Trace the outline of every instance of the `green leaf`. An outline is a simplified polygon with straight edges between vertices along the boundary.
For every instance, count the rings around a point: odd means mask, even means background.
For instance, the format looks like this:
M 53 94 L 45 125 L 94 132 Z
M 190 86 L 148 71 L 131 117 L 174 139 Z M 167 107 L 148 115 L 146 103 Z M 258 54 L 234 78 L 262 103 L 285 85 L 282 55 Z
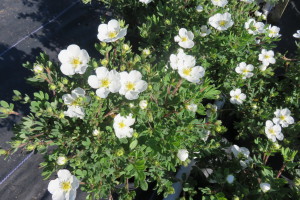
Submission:
M 147 191 L 148 189 L 148 185 L 146 181 L 145 180 L 143 181 L 138 182 L 140 183 L 140 186 L 142 190 Z
M 131 142 L 129 148 L 130 146 L 131 151 L 132 150 L 137 146 L 138 142 L 139 141 L 135 140 Z
M 3 101 L 0 101 L 0 105 L 5 108 L 9 108 L 9 104 L 5 101 L 1 100 Z

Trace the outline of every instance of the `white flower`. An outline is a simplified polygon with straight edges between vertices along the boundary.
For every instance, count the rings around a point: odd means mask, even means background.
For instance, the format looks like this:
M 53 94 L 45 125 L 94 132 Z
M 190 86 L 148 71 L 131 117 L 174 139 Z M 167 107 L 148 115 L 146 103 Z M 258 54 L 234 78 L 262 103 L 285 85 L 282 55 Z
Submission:
M 95 129 L 94 131 L 93 129 L 92 135 L 94 136 L 98 136 L 100 132 L 99 130 Z
M 132 103 L 129 103 L 129 107 L 132 108 L 136 106 Z
M 205 73 L 205 69 L 201 66 L 179 66 L 178 71 L 179 75 L 183 78 L 184 78 L 190 82 L 195 83 L 199 83 L 201 78 L 203 77 Z
M 71 106 L 79 106 L 83 104 L 84 98 L 88 101 L 91 99 L 87 96 L 85 96 L 85 92 L 82 88 L 78 87 L 71 91 L 71 94 L 64 94 L 62 97 L 63 100 L 66 105 Z
M 66 105 L 68 105 L 68 110 L 64 112 L 65 115 L 71 117 L 77 117 L 83 119 L 84 115 L 85 115 L 84 110 L 85 109 L 80 106 L 84 104 L 84 99 L 88 102 L 90 101 L 90 97 L 86 96 L 85 97 L 85 92 L 81 87 L 80 89 L 79 87 L 73 90 L 72 90 L 71 94 L 64 94 L 62 97 L 63 100 Z
M 300 37 L 300 30 L 297 30 L 297 33 L 293 34 L 293 38 L 294 37 L 299 39 Z
M 188 104 L 187 106 L 186 104 L 186 109 L 192 112 L 196 112 L 198 107 L 197 108 L 197 104 Z
M 113 93 L 115 93 L 119 91 L 121 87 L 120 78 L 120 77 L 119 73 L 115 70 L 107 71 L 109 70 L 105 67 L 99 67 L 94 71 L 96 71 L 96 75 L 92 75 L 88 77 L 88 84 L 93 88 L 97 89 L 96 92 L 97 96 L 101 97 L 102 98 L 106 98 L 110 92 Z
M 265 131 L 266 135 L 272 142 L 276 142 L 276 138 L 278 140 L 283 140 L 284 136 L 281 132 L 281 128 L 280 125 L 275 123 L 275 125 L 272 121 L 268 120 L 266 122 Z
M 241 1 L 247 3 L 251 3 L 255 1 L 253 0 L 241 0 Z
M 237 145 L 232 145 L 231 147 L 231 151 L 234 155 L 236 158 L 241 159 L 245 159 L 249 158 L 250 152 L 246 147 L 240 147 Z
M 265 32 L 264 25 L 265 27 L 264 23 L 260 22 L 256 22 L 255 20 L 251 18 L 252 19 L 250 19 L 246 22 L 245 22 L 244 26 L 246 30 L 247 30 L 249 34 L 251 34 L 255 35 L 260 34 Z
M 181 46 L 183 48 L 192 48 L 194 46 L 194 42 L 193 41 L 194 35 L 191 31 L 187 31 L 185 28 L 181 28 L 179 31 L 179 35 L 175 36 L 174 38 L 175 42 L 178 42 L 179 46 Z
M 268 66 L 270 64 L 275 64 L 276 61 L 274 57 L 274 52 L 271 50 L 268 51 L 264 49 L 263 48 L 260 55 L 259 53 L 259 61 L 262 61 L 263 63 L 263 65 Z
M 141 100 L 139 103 L 139 107 L 142 109 L 146 109 L 148 105 L 148 102 L 145 100 Z
M 85 115 L 84 110 L 85 109 L 79 106 L 68 106 L 68 110 L 64 112 L 64 115 L 73 118 L 73 117 L 83 119 Z
M 61 72 L 66 75 L 82 74 L 85 73 L 86 69 L 87 69 L 90 58 L 86 50 L 82 49 L 80 49 L 80 47 L 74 44 L 67 46 L 67 49 L 62 50 L 58 55 L 58 57 L 59 61 L 63 64 L 60 67 Z
M 202 12 L 203 11 L 203 7 L 200 5 L 199 4 L 196 8 L 197 13 L 198 12 Z
M 134 124 L 135 120 L 132 116 L 132 114 L 128 114 L 130 115 L 124 117 L 119 114 L 116 116 L 115 116 L 113 125 L 115 133 L 118 138 L 132 137 L 133 133 L 133 128 L 129 127 L 132 126 Z
M 232 90 L 231 89 L 230 94 L 231 98 L 230 101 L 232 104 L 236 104 L 241 105 L 246 98 L 246 95 L 243 93 L 241 93 L 241 89 L 237 88 L 238 89 Z
M 279 35 L 280 28 L 276 26 L 269 25 L 268 29 L 267 30 L 268 36 L 271 37 L 280 37 L 281 35 L 280 33 Z
M 222 31 L 226 30 L 234 24 L 234 23 L 231 18 L 231 14 L 227 12 L 223 14 L 218 13 L 211 17 L 210 17 L 208 22 L 211 26 L 220 31 Z
M 245 147 L 240 147 L 236 145 L 232 145 L 230 149 L 233 154 L 234 154 L 235 158 L 239 159 L 239 162 L 242 167 L 245 168 L 252 162 L 252 158 L 248 155 L 250 155 L 250 151 Z
M 154 0 L 139 0 L 139 2 L 146 4 L 147 4 L 153 1 Z
M 76 191 L 79 186 L 79 180 L 67 170 L 65 169 L 61 169 L 63 170 L 59 170 L 57 174 L 58 176 L 59 177 L 54 180 L 49 181 L 48 190 L 52 195 L 52 199 L 55 200 L 75 200 L 76 196 Z
M 264 193 L 270 190 L 271 188 L 269 183 L 261 183 L 260 186 L 261 189 Z
M 263 64 L 259 66 L 259 68 L 261 71 L 265 71 L 267 69 L 268 65 L 265 65 Z
M 210 117 L 212 113 L 216 113 L 218 109 L 218 106 L 217 105 L 208 103 L 206 107 L 207 108 L 206 113 L 207 117 Z
M 207 28 L 209 27 L 205 25 L 202 25 L 200 28 L 200 36 L 203 37 L 204 37 L 210 34 L 211 33 L 211 29 Z
M 262 12 L 256 10 L 254 13 L 255 16 L 258 17 L 262 16 Z
M 34 73 L 38 74 L 43 72 L 44 70 L 43 66 L 39 64 L 35 65 L 34 65 L 33 69 Z
M 178 49 L 178 53 L 176 54 L 171 54 L 170 59 L 170 65 L 172 69 L 177 70 L 179 66 L 187 65 L 191 66 L 195 66 L 196 62 L 195 57 L 194 57 L 190 55 L 186 55 L 182 49 Z
M 151 51 L 150 50 L 146 48 L 146 50 L 145 48 L 142 52 L 143 55 L 147 56 L 151 54 Z
M 68 159 L 64 156 L 59 156 L 57 159 L 56 163 L 59 165 L 62 165 L 66 164 L 67 160 Z
M 294 119 L 291 115 L 290 117 L 291 113 L 290 110 L 287 108 L 283 108 L 285 109 L 276 109 L 275 113 L 274 111 L 275 117 L 274 119 L 273 117 L 273 122 L 278 121 L 280 125 L 284 128 L 289 126 L 289 125 L 294 123 Z
M 183 162 L 188 158 L 189 152 L 185 149 L 179 149 L 177 155 L 177 156 L 179 159 L 180 160 Z
M 226 181 L 230 184 L 232 184 L 234 181 L 235 177 L 231 174 L 230 174 L 226 177 Z
M 146 90 L 148 85 L 144 80 L 141 80 L 142 76 L 142 74 L 138 71 L 134 70 L 130 72 L 129 73 L 125 71 L 124 71 L 120 73 L 121 80 L 121 87 L 119 91 L 120 94 L 125 96 L 128 100 L 133 100 L 138 98 L 140 93 Z
M 249 64 L 248 66 L 245 62 L 241 62 L 235 69 L 235 70 L 237 73 L 242 75 L 242 79 L 244 79 L 249 78 L 253 76 L 253 73 L 252 72 L 254 68 L 253 65 Z
M 105 42 L 114 42 L 121 38 L 123 38 L 127 33 L 127 28 L 122 28 L 121 29 L 120 24 L 117 20 L 113 19 L 109 21 L 108 24 L 100 24 L 98 28 L 98 34 L 97 36 L 100 41 Z
M 228 1 L 226 0 L 211 0 L 212 4 L 216 6 L 223 7 L 226 5 L 227 5 Z

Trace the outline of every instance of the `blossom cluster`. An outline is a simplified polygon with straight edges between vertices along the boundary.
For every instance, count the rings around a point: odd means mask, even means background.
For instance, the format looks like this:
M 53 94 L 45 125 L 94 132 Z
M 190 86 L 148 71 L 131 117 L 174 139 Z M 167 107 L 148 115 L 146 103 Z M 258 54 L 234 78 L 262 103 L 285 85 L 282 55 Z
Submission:
M 181 49 L 179 49 L 177 54 L 171 54 L 170 59 L 170 65 L 173 70 L 177 70 L 180 76 L 190 82 L 195 83 L 199 83 L 201 79 L 204 75 L 205 73 L 205 69 L 201 66 L 196 66 L 196 60 L 193 56 L 185 54 L 183 50 Z
M 107 98 L 109 93 L 115 93 L 119 92 L 119 94 L 124 95 L 127 100 L 133 100 L 138 98 L 140 93 L 146 90 L 148 85 L 145 80 L 141 80 L 142 76 L 140 72 L 136 70 L 133 70 L 129 72 L 124 71 L 119 73 L 115 70 L 108 71 L 106 67 L 103 66 L 95 69 L 96 75 L 91 75 L 88 79 L 88 83 L 92 88 L 97 89 L 95 94 L 101 98 Z
M 291 113 L 289 109 L 287 108 L 283 108 L 285 109 L 276 109 L 276 111 L 274 113 L 275 117 L 271 120 L 267 120 L 265 124 L 265 131 L 267 138 L 271 140 L 272 142 L 276 142 L 276 140 L 280 140 L 280 141 L 284 139 L 284 136 L 282 132 L 282 128 L 288 127 L 289 125 L 294 123 L 294 119 L 291 115 Z

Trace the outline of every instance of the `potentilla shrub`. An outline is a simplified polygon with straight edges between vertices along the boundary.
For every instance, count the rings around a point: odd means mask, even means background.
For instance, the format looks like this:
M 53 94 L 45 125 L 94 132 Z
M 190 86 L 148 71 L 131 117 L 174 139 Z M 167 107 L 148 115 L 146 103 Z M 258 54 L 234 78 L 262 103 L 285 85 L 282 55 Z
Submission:
M 299 176 L 298 163 L 300 158 L 296 155 L 299 145 L 299 110 L 299 82 L 298 57 L 291 59 L 275 51 L 276 43 L 282 37 L 278 26 L 266 23 L 266 16 L 259 11 L 259 7 L 255 1 L 241 0 L 232 1 L 226 0 L 174 0 L 164 1 L 160 0 L 146 1 L 130 0 L 122 1 L 110 0 L 108 1 L 101 1 L 113 10 L 115 14 L 135 24 L 131 29 L 131 37 L 138 40 L 139 44 L 144 48 L 150 48 L 152 53 L 162 60 L 169 62 L 169 67 L 184 76 L 182 69 L 187 69 L 188 63 L 195 62 L 188 56 L 194 56 L 205 70 L 205 74 L 220 88 L 225 105 L 223 109 L 218 111 L 221 119 L 230 124 L 230 131 L 223 135 L 229 138 L 235 138 L 226 145 L 222 143 L 220 149 L 239 143 L 245 144 L 255 156 L 251 163 L 246 176 L 239 174 L 234 180 L 245 185 L 235 196 L 236 187 L 229 188 L 225 196 L 229 198 L 269 198 L 282 199 L 285 195 L 289 195 L 295 198 L 295 187 L 288 185 L 285 178 L 289 177 L 289 181 L 297 182 Z M 218 174 L 218 170 L 231 165 L 224 162 L 228 155 L 218 152 L 218 156 L 224 157 L 223 162 L 219 162 L 208 165 L 200 165 L 204 168 L 209 166 Z M 218 193 L 223 187 L 222 180 L 211 187 L 215 189 L 208 192 L 202 191 L 205 195 Z M 278 161 L 275 166 L 268 163 L 269 157 Z M 213 163 L 217 155 L 210 151 Z M 198 153 L 200 158 L 206 155 L 203 150 Z M 223 171 L 221 175 L 223 181 L 228 174 Z M 287 194 L 285 187 L 291 187 Z M 298 31 L 293 37 L 299 38 Z M 248 177 L 242 180 L 238 176 Z M 165 52 L 172 51 L 171 55 Z M 199 159 L 199 163 L 204 160 Z
M 31 112 L 15 130 L 16 136 L 12 143 L 13 149 L 1 152 L 6 155 L 20 148 L 25 148 L 29 151 L 36 150 L 45 154 L 45 162 L 40 164 L 44 169 L 43 175 L 47 178 L 57 172 L 58 178 L 50 182 L 48 189 L 53 196 L 61 195 L 65 198 L 74 198 L 78 187 L 89 193 L 88 199 L 106 197 L 111 197 L 112 193 L 118 193 L 121 199 L 133 198 L 134 192 L 129 191 L 129 182 L 134 182 L 135 186 L 147 191 L 149 182 L 156 182 L 156 190 L 166 195 L 174 192 L 171 181 L 177 166 L 188 164 L 193 158 L 196 166 L 190 179 L 185 180 L 183 198 L 192 198 L 196 195 L 201 195 L 203 199 L 270 199 L 297 198 L 299 186 L 299 170 L 297 150 L 299 126 L 299 73 L 297 60 L 287 58 L 283 55 L 274 52 L 275 42 L 281 39 L 280 29 L 276 26 L 267 24 L 254 1 L 200 0 L 107 0 L 102 2 L 112 9 L 114 17 L 125 21 L 114 20 L 102 18 L 106 23 L 99 25 L 97 37 L 100 41 L 95 46 L 102 56 L 101 61 L 90 57 L 87 51 L 74 44 L 67 47 L 58 54 L 59 63 L 50 62 L 46 55 L 42 54 L 33 65 L 28 63 L 24 66 L 33 71 L 34 75 L 29 81 L 40 84 L 44 89 L 30 97 L 15 91 L 14 99 L 30 105 Z M 1 117 L 11 114 L 19 114 L 12 110 L 14 105 L 1 101 Z M 226 103 L 223 108 L 207 103 L 218 98 Z M 201 184 L 192 179 L 194 174 L 203 174 Z M 270 165 L 269 158 L 279 159 L 275 166 Z M 217 117 L 229 125 L 228 132 Z
M 152 182 L 156 185 L 157 190 L 165 195 L 173 193 L 172 182 L 176 168 L 181 165 L 187 165 L 193 157 L 195 152 L 199 152 L 209 132 L 215 133 L 215 127 L 222 127 L 220 122 L 216 121 L 215 115 L 207 118 L 203 101 L 215 100 L 220 93 L 206 76 L 205 70 L 194 56 L 185 54 L 182 49 L 182 55 L 178 60 L 176 70 L 168 66 L 168 61 L 161 60 L 147 48 L 134 52 L 130 44 L 125 38 L 128 27 L 125 22 L 112 19 L 106 23 L 100 24 L 98 30 L 98 35 L 91 36 L 100 39 L 95 47 L 103 57 L 99 60 L 90 57 L 87 51 L 74 44 L 69 45 L 58 54 L 59 63 L 51 62 L 46 54 L 41 54 L 33 64 L 27 63 L 23 65 L 35 74 L 27 80 L 34 84 L 38 83 L 43 89 L 32 96 L 22 94 L 18 91 L 14 91 L 15 95 L 12 99 L 30 106 L 30 114 L 22 118 L 22 122 L 15 127 L 15 136 L 11 142 L 12 148 L 1 152 L 8 155 L 19 149 L 39 152 L 45 154 L 45 161 L 40 164 L 43 169 L 42 175 L 46 178 L 57 173 L 58 178 L 49 183 L 48 190 L 52 195 L 53 199 L 75 199 L 77 187 L 88 193 L 87 199 L 112 198 L 112 194 L 117 193 L 120 199 L 132 199 L 135 195 L 135 191 L 130 191 L 129 184 L 133 182 L 135 188 L 148 189 L 148 184 Z M 1 100 L 1 118 L 6 117 L 11 114 L 19 114 L 13 110 L 13 105 Z

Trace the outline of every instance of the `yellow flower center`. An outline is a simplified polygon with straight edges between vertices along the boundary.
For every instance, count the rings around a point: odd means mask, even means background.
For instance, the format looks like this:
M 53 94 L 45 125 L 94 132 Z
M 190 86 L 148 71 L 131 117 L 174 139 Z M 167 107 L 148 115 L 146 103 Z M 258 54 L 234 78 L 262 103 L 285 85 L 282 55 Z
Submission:
M 106 78 L 107 79 L 103 79 L 100 81 L 101 87 L 105 87 L 108 88 L 110 84 L 110 81 Z
M 283 120 L 282 121 L 286 119 L 287 118 L 283 115 L 282 114 L 279 118 L 281 119 L 279 120 Z
M 234 98 L 239 99 L 240 99 L 240 96 L 239 95 L 235 95 Z
M 269 129 L 270 134 L 272 135 L 276 135 L 276 133 L 272 127 L 271 129 Z
M 223 20 L 221 20 L 218 22 L 219 26 L 224 27 L 227 23 L 227 21 Z
M 136 90 L 135 89 L 135 84 L 131 82 L 127 82 L 127 84 L 125 86 L 128 91 Z
M 192 69 L 193 68 L 186 68 L 184 69 L 183 70 L 183 74 L 187 76 L 190 76 Z
M 245 69 L 241 71 L 244 73 L 248 73 L 250 71 L 246 69 Z
M 111 32 L 109 32 L 108 35 L 109 38 L 115 38 L 117 36 L 117 32 L 113 31 Z
M 124 128 L 126 126 L 124 122 L 122 121 L 123 122 L 119 122 L 118 126 L 119 124 L 119 128 Z
M 264 55 L 265 60 L 266 59 L 270 58 L 270 56 L 268 55 Z
M 182 38 L 182 42 L 185 42 L 189 39 L 186 37 L 182 37 L 181 40 Z
M 79 58 L 73 58 L 71 61 L 71 63 L 75 69 L 79 64 L 83 64 L 82 63 Z
M 83 98 L 82 97 L 78 97 L 78 98 L 74 100 L 71 104 L 73 106 L 77 106 L 82 104 Z
M 71 183 L 68 181 L 64 181 L 60 183 L 60 186 L 63 191 L 69 191 L 71 188 Z

